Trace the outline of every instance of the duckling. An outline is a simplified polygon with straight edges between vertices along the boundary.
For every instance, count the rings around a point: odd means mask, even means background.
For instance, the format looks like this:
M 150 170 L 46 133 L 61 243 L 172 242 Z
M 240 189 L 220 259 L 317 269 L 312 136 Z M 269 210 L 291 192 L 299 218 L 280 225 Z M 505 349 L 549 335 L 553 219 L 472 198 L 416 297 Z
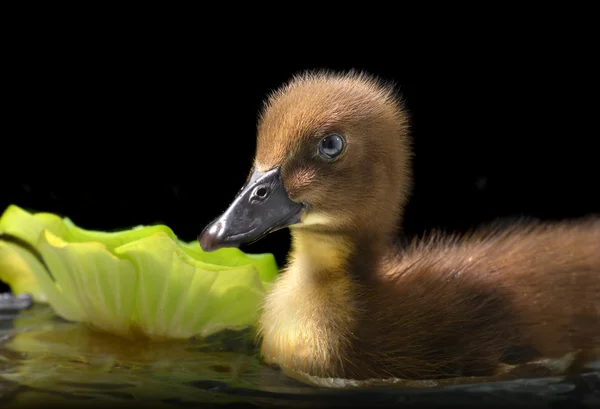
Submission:
M 265 299 L 257 329 L 263 360 L 287 370 L 316 377 L 364 380 L 377 378 L 434 379 L 463 376 L 487 376 L 497 374 L 505 365 L 542 359 L 558 359 L 574 353 L 591 360 L 600 344 L 600 222 L 598 218 L 546 223 L 516 223 L 508 227 L 479 228 L 463 236 L 435 233 L 404 246 L 394 245 L 412 185 L 411 142 L 406 109 L 395 87 L 370 74 L 355 72 L 338 73 L 318 71 L 296 75 L 268 98 L 259 117 L 256 154 L 250 176 L 228 209 L 205 228 L 197 238 L 205 251 L 251 243 L 276 230 L 289 227 L 292 239 L 288 262 Z

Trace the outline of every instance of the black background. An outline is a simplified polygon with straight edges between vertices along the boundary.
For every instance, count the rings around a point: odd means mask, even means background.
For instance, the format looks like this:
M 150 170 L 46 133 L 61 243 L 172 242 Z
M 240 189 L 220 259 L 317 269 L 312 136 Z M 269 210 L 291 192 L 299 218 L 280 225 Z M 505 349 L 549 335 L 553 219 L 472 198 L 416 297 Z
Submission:
M 600 211 L 597 195 L 598 177 L 597 131 L 584 125 L 592 112 L 582 97 L 587 87 L 562 76 L 550 80 L 540 74 L 511 79 L 499 73 L 449 80 L 407 77 L 401 62 L 375 62 L 369 59 L 300 59 L 292 64 L 279 57 L 240 60 L 234 53 L 214 55 L 179 48 L 157 51 L 148 45 L 142 53 L 136 43 L 46 43 L 42 41 L 11 62 L 10 91 L 6 93 L 6 118 L 1 145 L 0 209 L 12 203 L 31 210 L 52 212 L 68 216 L 79 226 L 89 229 L 115 230 L 141 224 L 166 223 L 184 240 L 193 240 L 205 225 L 226 208 L 248 175 L 254 152 L 256 115 L 266 95 L 296 72 L 310 68 L 362 69 L 397 82 L 410 112 L 415 149 L 415 187 L 405 219 L 405 233 L 410 236 L 438 227 L 457 232 L 499 217 L 527 216 L 548 220 L 583 216 Z M 272 251 L 283 264 L 290 240 L 285 229 L 243 249 L 252 252 Z

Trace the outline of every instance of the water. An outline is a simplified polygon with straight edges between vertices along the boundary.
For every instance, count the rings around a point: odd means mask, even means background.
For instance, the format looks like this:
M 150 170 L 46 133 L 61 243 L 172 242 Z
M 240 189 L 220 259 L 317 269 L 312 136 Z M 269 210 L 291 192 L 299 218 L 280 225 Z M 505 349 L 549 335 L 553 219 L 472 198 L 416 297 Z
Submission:
M 249 331 L 220 333 L 206 340 L 191 340 L 187 342 L 153 343 L 135 343 L 94 331 L 83 325 L 61 320 L 47 305 L 34 305 L 26 310 L 0 310 L 0 406 L 4 408 L 40 405 L 62 407 L 96 406 L 131 407 L 140 405 L 165 408 L 204 407 L 208 404 L 242 407 L 312 407 L 366 408 L 391 406 L 402 407 L 445 406 L 468 407 L 600 407 L 600 367 L 590 369 L 589 373 L 567 378 L 553 376 L 495 381 L 474 378 L 441 382 L 403 382 L 391 387 L 376 387 L 342 390 L 310 386 L 288 378 L 278 370 L 261 363 Z

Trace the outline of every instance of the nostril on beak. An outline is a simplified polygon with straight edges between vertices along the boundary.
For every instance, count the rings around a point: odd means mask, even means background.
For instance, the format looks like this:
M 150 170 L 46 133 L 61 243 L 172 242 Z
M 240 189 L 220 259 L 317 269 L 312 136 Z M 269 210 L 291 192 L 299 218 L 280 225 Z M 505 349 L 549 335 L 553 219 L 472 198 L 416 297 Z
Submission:
M 259 198 L 263 198 L 267 196 L 268 192 L 268 189 L 265 187 L 261 187 L 256 190 L 256 194 Z
M 211 252 L 210 251 L 217 249 L 218 245 L 217 240 L 219 233 L 221 229 L 221 223 L 219 222 L 215 224 L 206 228 L 197 238 L 203 251 Z
M 270 190 L 268 186 L 262 185 L 263 186 L 258 186 L 253 190 L 251 195 L 249 199 L 251 204 L 252 203 L 260 202 L 266 199 L 270 193 Z

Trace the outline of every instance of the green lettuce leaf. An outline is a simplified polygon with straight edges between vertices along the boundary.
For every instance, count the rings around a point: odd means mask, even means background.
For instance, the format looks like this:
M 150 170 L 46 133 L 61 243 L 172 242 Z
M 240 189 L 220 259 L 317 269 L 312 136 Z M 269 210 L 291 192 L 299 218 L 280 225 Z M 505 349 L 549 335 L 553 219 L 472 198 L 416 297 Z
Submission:
M 210 253 L 203 252 L 196 242 L 186 243 L 178 239 L 167 226 L 140 227 L 115 233 L 88 231 L 76 226 L 71 220 L 47 213 L 31 214 L 15 206 L 10 206 L 0 219 L 0 233 L 10 234 L 32 245 L 40 254 L 45 266 L 26 250 L 12 243 L 0 241 L 0 279 L 8 283 L 15 293 L 31 293 L 36 301 L 48 302 L 57 314 L 68 320 L 86 322 L 99 329 L 130 338 L 142 336 L 153 339 L 182 339 L 197 335 L 207 336 L 224 329 L 238 329 L 253 325 L 256 321 L 262 297 L 277 274 L 277 265 L 272 254 L 246 254 L 238 249 L 223 249 Z
M 43 303 L 47 302 L 46 296 L 41 289 L 33 270 L 37 270 L 37 274 L 46 274 L 44 267 L 30 252 L 17 245 L 0 240 L 0 280 L 10 285 L 12 291 L 15 295 L 19 295 L 27 293 L 31 295 L 34 301 Z

